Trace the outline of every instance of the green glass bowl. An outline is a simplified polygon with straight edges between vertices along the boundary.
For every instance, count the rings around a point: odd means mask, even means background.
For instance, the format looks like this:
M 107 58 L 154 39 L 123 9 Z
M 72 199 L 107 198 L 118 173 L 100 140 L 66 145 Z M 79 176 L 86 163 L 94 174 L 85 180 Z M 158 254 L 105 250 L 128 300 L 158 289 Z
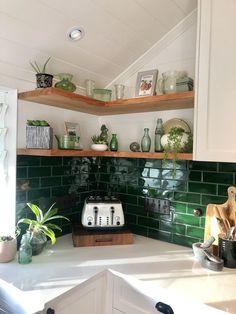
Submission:
M 106 89 L 93 89 L 93 98 L 97 100 L 104 101 L 111 101 L 112 90 Z

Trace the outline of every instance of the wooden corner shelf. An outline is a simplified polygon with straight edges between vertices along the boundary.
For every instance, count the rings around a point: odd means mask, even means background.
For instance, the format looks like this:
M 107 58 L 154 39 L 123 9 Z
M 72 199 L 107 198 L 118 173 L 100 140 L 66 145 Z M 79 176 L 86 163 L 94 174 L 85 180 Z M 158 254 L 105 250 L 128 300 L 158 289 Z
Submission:
M 129 158 L 134 158 L 157 159 L 163 159 L 164 154 L 155 152 L 137 152 L 119 151 L 115 152 L 111 151 L 103 151 L 103 152 L 88 150 L 62 150 L 32 149 L 17 149 L 17 155 L 37 156 L 60 157 L 106 157 Z M 192 160 L 192 153 L 179 153 L 177 156 L 178 160 Z M 173 154 L 168 154 L 168 159 L 173 159 Z
M 112 115 L 144 112 L 159 111 L 194 108 L 194 92 L 192 91 L 180 93 L 160 95 L 117 100 L 106 102 L 96 100 L 79 94 L 67 92 L 56 88 L 50 87 L 52 88 L 46 88 L 31 90 L 33 91 L 22 92 L 18 94 L 18 99 L 43 104 L 76 111 L 83 112 L 95 115 Z

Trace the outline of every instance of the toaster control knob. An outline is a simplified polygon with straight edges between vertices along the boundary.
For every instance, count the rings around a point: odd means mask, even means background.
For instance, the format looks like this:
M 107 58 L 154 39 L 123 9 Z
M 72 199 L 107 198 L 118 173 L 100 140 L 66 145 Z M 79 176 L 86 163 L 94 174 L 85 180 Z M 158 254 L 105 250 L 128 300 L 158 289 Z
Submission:
M 88 223 L 89 226 L 93 224 L 92 223 L 90 220 Z
M 120 221 L 116 221 L 118 222 L 115 224 L 120 225 Z

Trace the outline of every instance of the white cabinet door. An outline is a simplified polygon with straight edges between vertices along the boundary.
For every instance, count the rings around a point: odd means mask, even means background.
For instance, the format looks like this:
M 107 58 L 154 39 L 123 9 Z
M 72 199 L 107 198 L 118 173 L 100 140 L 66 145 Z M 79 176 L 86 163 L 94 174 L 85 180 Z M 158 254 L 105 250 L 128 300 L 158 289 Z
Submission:
M 114 278 L 113 297 L 113 309 L 117 309 L 119 314 L 121 310 L 121 313 L 128 314 L 157 314 L 158 312 L 155 308 L 155 304 L 154 304 L 144 295 L 140 293 L 131 286 L 125 281 L 124 280 L 117 277 L 118 278 Z M 117 313 L 114 310 L 113 311 L 113 313 Z
M 198 28 L 196 78 L 195 87 L 196 91 L 195 102 L 194 159 L 196 160 L 236 162 L 236 141 L 235 137 L 236 133 L 236 0 L 199 0 Z
M 45 314 L 51 314 L 55 312 L 55 314 L 79 314 L 77 313 L 86 314 L 102 314 L 106 313 L 105 310 L 105 306 L 106 280 L 104 276 L 91 282 L 92 281 L 85 282 L 60 296 L 47 304 L 44 311 Z

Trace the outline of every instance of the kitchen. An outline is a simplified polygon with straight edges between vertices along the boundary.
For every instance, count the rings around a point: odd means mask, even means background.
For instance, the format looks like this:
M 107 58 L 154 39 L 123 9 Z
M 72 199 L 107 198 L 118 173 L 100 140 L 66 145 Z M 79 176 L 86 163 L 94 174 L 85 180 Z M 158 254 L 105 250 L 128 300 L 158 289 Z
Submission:
M 148 127 L 154 132 L 156 121 L 160 116 L 164 121 L 173 118 L 179 118 L 188 122 L 194 130 L 194 161 L 184 160 L 179 162 L 180 171 L 184 174 L 181 178 L 177 190 L 163 189 L 165 196 L 171 198 L 172 216 L 161 220 L 144 212 L 143 207 L 143 185 L 134 184 L 140 177 L 153 184 L 154 190 L 158 188 L 160 183 L 156 179 L 156 173 L 161 168 L 159 159 L 119 158 L 115 159 L 103 158 L 72 159 L 62 157 L 18 156 L 17 165 L 17 202 L 18 206 L 27 201 L 39 199 L 43 202 L 52 195 L 58 197 L 64 205 L 63 213 L 73 221 L 80 215 L 85 197 L 96 191 L 102 191 L 119 193 L 124 207 L 126 220 L 133 233 L 160 240 L 191 247 L 191 244 L 203 239 L 205 219 L 204 215 L 199 217 L 193 215 L 193 210 L 199 208 L 204 212 L 208 203 L 225 203 L 228 186 L 235 184 L 235 155 L 232 145 L 233 141 L 228 134 L 234 134 L 233 112 L 232 101 L 226 104 L 224 87 L 233 100 L 235 95 L 232 87 L 233 78 L 228 80 L 222 79 L 222 62 L 215 62 L 211 68 L 216 72 L 209 73 L 205 58 L 200 64 L 199 81 L 194 83 L 198 88 L 197 106 L 202 108 L 162 111 L 151 113 L 146 112 L 134 114 L 105 116 L 98 116 L 38 104 L 18 101 L 18 148 L 25 148 L 25 123 L 27 119 L 44 119 L 50 121 L 56 134 L 63 134 L 63 121 L 79 122 L 83 145 L 88 149 L 91 136 L 97 133 L 102 124 L 106 124 L 110 132 L 119 134 L 120 151 L 128 151 L 130 142 L 140 140 L 144 128 Z M 197 19 L 196 1 L 181 1 L 178 3 L 187 3 L 191 8 L 186 18 L 180 24 L 181 18 L 173 29 L 147 52 L 121 75 L 116 79 L 101 83 L 101 87 L 112 87 L 116 82 L 121 82 L 130 87 L 128 98 L 134 93 L 137 72 L 157 68 L 162 73 L 171 69 L 186 70 L 191 78 L 195 75 Z M 45 52 L 40 54 L 37 44 L 40 37 L 36 36 L 34 49 L 29 54 L 25 54 L 23 43 L 20 47 L 14 42 L 9 46 L 3 44 L 5 54 L 2 63 L 1 85 L 16 88 L 21 92 L 35 89 L 34 74 L 29 67 L 29 60 L 41 57 L 42 62 L 51 54 L 50 38 L 45 38 Z M 81 179 L 78 193 L 79 203 L 67 205 L 62 202 L 66 195 L 64 191 L 74 187 L 74 175 L 88 179 L 86 185 Z M 76 72 L 79 79 L 83 69 L 73 70 L 69 63 L 59 66 L 57 62 L 59 55 L 51 64 L 53 72 L 72 72 L 76 82 Z M 231 33 L 227 31 L 227 24 L 222 22 L 216 30 L 229 45 L 234 43 L 230 39 Z M 206 107 L 207 92 L 201 89 L 208 87 L 209 74 L 218 79 L 209 85 L 215 91 L 209 96 L 211 106 Z M 233 50 L 233 45 L 225 59 L 224 72 L 232 75 L 235 65 L 225 60 L 233 60 L 230 54 Z M 18 51 L 25 63 L 25 67 L 18 67 L 12 51 Z M 116 181 L 111 169 L 122 170 L 124 181 Z M 197 49 L 200 56 L 207 56 L 207 45 L 200 45 Z M 209 14 L 210 1 L 206 2 L 203 13 Z M 21 185 L 29 181 L 30 190 L 22 190 Z M 216 41 L 216 52 L 220 51 L 221 41 Z M 69 225 L 62 229 L 65 234 L 70 232 Z M 219 5 L 213 13 L 217 15 L 222 9 Z M 78 87 L 78 93 L 84 93 L 84 89 Z M 60 26 L 55 27 L 64 35 Z M 167 181 L 172 183 L 172 179 L 167 177 Z M 204 28 L 209 31 L 208 23 Z M 227 36 L 223 35 L 224 26 Z M 210 38 L 202 38 L 208 42 Z M 226 121 L 223 128 L 219 127 Z M 204 32 L 206 37 L 210 33 Z M 89 77 L 87 72 L 85 78 Z

